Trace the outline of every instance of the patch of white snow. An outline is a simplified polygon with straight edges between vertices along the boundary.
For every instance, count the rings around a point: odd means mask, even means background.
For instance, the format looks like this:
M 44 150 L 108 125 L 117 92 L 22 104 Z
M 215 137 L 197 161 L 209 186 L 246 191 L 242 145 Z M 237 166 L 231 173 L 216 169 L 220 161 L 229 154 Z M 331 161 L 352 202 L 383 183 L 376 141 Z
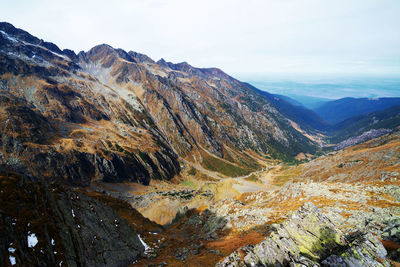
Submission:
M 9 260 L 12 266 L 15 265 L 16 265 L 16 258 L 15 257 L 10 255 L 9 258 Z
M 148 246 L 142 239 L 140 235 L 138 235 L 138 237 L 140 241 L 145 248 L 145 252 L 144 253 L 146 254 L 151 251 L 152 251 L 151 247 Z
M 31 233 L 33 234 L 28 235 L 27 239 L 28 243 L 28 247 L 32 248 L 35 247 L 38 242 L 38 240 L 35 234 L 36 233 Z

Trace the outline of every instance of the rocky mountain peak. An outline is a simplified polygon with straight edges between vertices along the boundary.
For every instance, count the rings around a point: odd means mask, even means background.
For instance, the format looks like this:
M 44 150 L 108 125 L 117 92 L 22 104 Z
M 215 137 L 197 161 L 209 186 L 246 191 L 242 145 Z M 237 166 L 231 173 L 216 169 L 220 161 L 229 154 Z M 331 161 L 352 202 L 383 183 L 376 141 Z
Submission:
M 135 58 L 138 62 L 143 63 L 153 63 L 154 65 L 155 61 L 154 60 L 147 56 L 148 55 L 143 54 L 133 51 L 129 51 L 128 53 L 131 57 Z
M 44 40 L 38 38 L 21 29 L 15 27 L 11 24 L 6 22 L 0 22 L 0 30 L 2 34 L 10 40 L 15 42 L 19 41 L 25 44 L 44 47 L 45 48 L 53 52 L 58 54 L 70 56 L 75 59 L 75 53 L 71 50 L 67 49 L 62 51 L 58 46 L 53 43 L 44 41 Z
M 103 66 L 107 68 L 113 65 L 119 60 L 123 60 L 130 63 L 137 63 L 134 57 L 133 57 L 128 53 L 124 50 L 119 48 L 114 48 L 107 44 L 101 44 L 92 48 L 85 53 L 81 53 L 81 57 L 84 61 L 97 62 L 102 62 Z
M 99 58 L 104 58 L 115 53 L 116 53 L 115 49 L 111 46 L 107 44 L 100 44 L 95 46 L 85 53 L 88 58 L 92 58 L 94 61 L 96 58 L 101 59 Z

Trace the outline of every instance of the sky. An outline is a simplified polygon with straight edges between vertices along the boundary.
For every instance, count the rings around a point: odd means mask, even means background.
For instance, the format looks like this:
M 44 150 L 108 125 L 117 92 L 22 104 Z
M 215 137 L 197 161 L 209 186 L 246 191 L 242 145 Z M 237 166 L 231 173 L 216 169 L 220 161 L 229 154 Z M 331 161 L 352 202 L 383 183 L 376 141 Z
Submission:
M 175 63 L 185 61 L 196 67 L 217 67 L 238 78 L 245 79 L 256 79 L 277 74 L 292 75 L 385 75 L 400 76 L 400 0 L 212 0 L 129 0 L 98 1 L 0 0 L 0 21 L 6 21 L 62 48 L 68 48 L 78 52 L 82 50 L 86 51 L 97 44 L 106 43 L 114 47 L 146 54 L 155 60 L 162 58 Z

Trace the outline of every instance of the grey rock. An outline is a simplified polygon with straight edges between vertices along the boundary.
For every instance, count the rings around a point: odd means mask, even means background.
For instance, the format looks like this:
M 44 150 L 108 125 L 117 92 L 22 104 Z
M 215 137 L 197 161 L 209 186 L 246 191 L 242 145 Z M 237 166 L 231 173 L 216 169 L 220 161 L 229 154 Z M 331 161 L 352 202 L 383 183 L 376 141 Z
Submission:
M 17 251 L 13 254 L 19 266 L 59 266 L 60 262 L 68 266 L 127 266 L 144 255 L 144 247 L 140 241 L 134 229 L 111 208 L 102 202 L 83 193 L 74 191 L 55 184 L 49 185 L 43 182 L 31 182 L 24 179 L 8 178 L 2 177 L 2 188 L 12 187 L 12 190 L 4 190 L 0 196 L 0 265 L 8 261 L 8 248 L 12 247 Z M 34 234 L 39 242 L 33 247 L 26 242 L 28 234 Z
M 290 219 L 277 226 L 273 227 L 273 233 L 262 242 L 254 246 L 246 246 L 241 248 L 241 253 L 237 250 L 215 266 L 222 267 L 233 266 L 322 266 L 389 266 L 389 261 L 385 258 L 387 253 L 383 246 L 375 237 L 370 234 L 360 233 L 347 237 L 339 230 L 335 226 L 325 215 L 321 214 L 314 204 L 310 203 L 305 203 L 301 208 L 292 215 Z M 244 254 L 244 259 L 240 254 Z
M 381 243 L 371 234 L 357 233 L 356 237 L 353 242 L 350 242 L 347 249 L 339 255 L 332 255 L 323 261 L 322 262 L 322 266 L 355 266 L 359 267 L 378 266 L 390 266 L 389 262 L 386 260 L 387 253 L 385 249 Z

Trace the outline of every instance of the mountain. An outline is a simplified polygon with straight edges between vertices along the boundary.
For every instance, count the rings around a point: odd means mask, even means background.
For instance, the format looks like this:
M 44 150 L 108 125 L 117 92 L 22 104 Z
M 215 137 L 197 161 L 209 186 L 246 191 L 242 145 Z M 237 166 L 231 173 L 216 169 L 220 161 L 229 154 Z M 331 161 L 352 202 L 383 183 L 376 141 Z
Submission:
M 399 245 L 400 182 L 398 167 L 400 163 L 400 133 L 397 127 L 399 110 L 394 107 L 381 114 L 369 114 L 334 128 L 313 112 L 284 97 L 270 94 L 233 78 L 217 68 L 196 68 L 185 62 L 175 64 L 161 59 L 157 62 L 145 55 L 101 44 L 78 54 L 35 37 L 7 23 L 0 24 L 0 266 L 213 266 L 280 264 L 293 264 L 337 266 L 343 263 L 370 266 L 389 265 L 388 260 L 400 260 Z M 327 135 L 339 138 L 372 131 L 394 131 L 358 146 L 326 153 L 318 158 Z
M 297 101 L 303 105 L 304 106 L 312 110 L 313 110 L 326 103 L 332 101 L 331 99 L 325 98 L 316 97 L 301 95 L 295 95 L 291 94 L 290 97 L 296 101 Z
M 278 98 L 279 98 L 286 101 L 295 106 L 303 106 L 303 104 L 296 100 L 288 96 L 276 94 L 272 94 L 275 96 Z
M 393 106 L 400 105 L 400 98 L 367 98 L 353 98 L 349 97 L 347 98 L 343 98 L 336 100 L 327 102 L 320 106 L 313 109 L 318 115 L 331 124 L 335 124 L 343 121 L 352 117 L 363 114 L 369 113 L 386 109 Z
M 277 110 L 282 114 L 299 125 L 308 130 L 323 130 L 327 128 L 328 124 L 317 114 L 311 110 L 301 105 L 295 104 L 294 100 L 292 100 L 288 97 L 284 97 L 266 92 L 258 89 L 254 87 L 249 84 L 246 84 L 255 91 L 263 96 L 270 101 Z
M 292 126 L 287 117 L 279 111 L 278 105 L 258 90 L 233 78 L 216 68 L 201 69 L 193 67 L 186 62 L 174 64 L 161 59 L 157 63 L 145 55 L 136 52 L 117 49 L 105 44 L 99 45 L 86 52 L 75 53 L 69 49 L 61 50 L 56 45 L 39 39 L 7 23 L 0 23 L 0 101 L 1 105 L 0 156 L 1 163 L 10 167 L 16 172 L 35 177 L 56 177 L 71 184 L 88 185 L 92 179 L 107 181 L 137 181 L 147 185 L 151 179 L 170 179 L 181 171 L 179 160 L 183 159 L 228 176 L 245 174 L 261 167 L 253 154 L 288 160 L 302 152 L 311 153 L 316 152 L 316 145 Z
M 390 132 L 394 130 L 400 126 L 400 106 L 394 106 L 384 110 L 356 116 L 341 122 L 331 127 L 329 131 L 331 136 L 330 142 L 336 144 L 341 142 L 349 143 L 345 146 L 354 145 L 357 143 L 363 142 L 386 133 Z M 371 133 L 369 137 L 367 133 Z M 345 144 L 343 143 L 340 145 L 342 146 Z M 366 137 L 361 137 L 363 135 Z

